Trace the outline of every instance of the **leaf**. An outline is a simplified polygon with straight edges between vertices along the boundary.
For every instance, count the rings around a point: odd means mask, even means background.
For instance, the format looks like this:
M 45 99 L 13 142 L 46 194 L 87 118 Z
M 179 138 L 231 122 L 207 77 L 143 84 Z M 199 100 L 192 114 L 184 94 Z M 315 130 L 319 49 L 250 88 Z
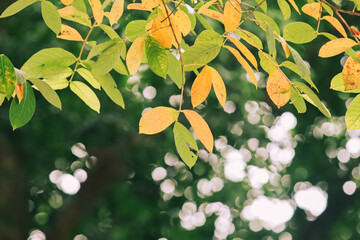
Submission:
M 19 12 L 30 5 L 36 2 L 41 1 L 39 0 L 18 0 L 12 4 L 7 8 L 4 11 L 0 16 L 0 18 L 3 18 L 11 16 Z
M 220 104 L 223 108 L 225 108 L 226 98 L 226 88 L 223 80 L 219 73 L 214 68 L 210 67 L 210 71 L 212 82 L 216 96 Z
M 206 99 L 210 92 L 212 83 L 212 79 L 210 67 L 206 66 L 205 66 L 200 73 L 195 79 L 192 86 L 191 91 L 191 101 L 194 108 L 200 104 Z
M 268 95 L 275 105 L 279 108 L 285 105 L 290 99 L 291 95 L 290 88 L 290 84 L 288 79 L 284 74 L 283 72 L 278 69 L 275 69 L 269 76 L 266 87 Z
M 205 121 L 199 114 L 194 111 L 190 110 L 184 110 L 181 112 L 183 112 L 190 123 L 195 133 L 199 139 L 205 147 L 211 154 L 213 150 L 214 139 L 213 141 L 213 136 L 209 127 Z
M 125 106 L 123 98 L 121 93 L 117 87 L 116 83 L 110 74 L 105 74 L 107 75 L 100 76 L 97 78 L 101 86 L 104 90 L 105 92 L 112 101 L 123 108 L 125 108 Z
M 190 169 L 193 167 L 197 160 L 197 155 L 189 149 L 189 145 L 190 146 L 196 151 L 198 151 L 198 148 L 196 142 L 193 137 L 191 133 L 180 123 L 179 122 L 175 122 L 173 131 L 174 135 L 175 145 L 178 152 L 181 158 Z
M 93 87 L 100 90 L 100 84 L 94 77 L 92 73 L 88 70 L 84 68 L 78 68 L 76 71 L 78 72 L 81 77 L 82 77 Z
M 202 6 L 201 6 L 197 12 L 199 14 L 203 13 L 203 12 L 216 2 L 218 0 L 212 0 L 206 3 Z
M 52 89 L 57 90 L 63 89 L 68 87 L 69 83 L 67 80 L 68 79 L 63 79 L 60 78 L 56 79 L 44 79 L 43 81 L 47 83 Z
M 58 10 L 58 14 L 59 13 L 61 18 L 71 21 L 76 22 L 83 25 L 90 27 L 91 26 L 91 22 L 89 17 L 86 13 L 79 10 L 73 6 L 67 6 L 63 8 Z
M 225 28 L 225 32 L 231 32 L 235 30 L 239 25 L 241 20 L 242 13 L 240 5 L 240 0 L 228 0 L 225 4 L 224 11 L 224 15 L 223 20 Z
M 146 36 L 146 27 L 147 23 L 146 20 L 137 20 L 133 21 L 130 21 L 132 22 L 128 23 L 125 29 L 125 39 L 126 37 L 129 41 L 133 41 L 140 37 Z
M 47 1 L 41 1 L 41 6 L 42 16 L 45 23 L 57 36 L 60 33 L 61 29 L 61 19 L 57 9 L 51 2 Z
M 277 54 L 276 48 L 276 44 L 274 32 L 269 24 L 266 24 L 266 38 L 268 46 L 270 56 L 271 55 L 275 60 L 276 58 L 276 52 Z
M 14 130 L 17 128 L 21 127 L 30 121 L 35 111 L 35 107 L 36 103 L 34 94 L 32 89 L 29 83 L 27 82 L 26 82 L 23 87 L 24 94 L 23 95 L 23 99 L 20 104 L 19 102 L 15 97 L 13 100 L 10 106 L 9 115 L 10 122 Z
M 298 52 L 294 49 L 290 47 L 290 51 L 293 57 L 295 62 L 299 69 L 301 78 L 302 77 L 305 77 L 306 75 L 310 75 L 310 71 L 309 67 L 305 64 L 304 60 L 303 60 Z
M 85 84 L 82 82 L 76 81 L 72 81 L 70 84 L 70 88 L 72 92 L 73 92 L 86 104 L 92 109 L 97 112 L 99 113 L 100 111 L 100 103 L 97 97 L 93 91 Z
M 127 68 L 122 60 L 120 59 L 116 65 L 114 66 L 114 70 L 118 72 L 118 73 L 122 75 L 129 76 L 129 73 Z
M 69 5 L 74 1 L 72 0 L 61 0 L 61 2 L 65 5 Z
M 343 79 L 343 74 L 341 73 L 339 73 L 333 77 L 331 81 L 330 89 L 332 89 L 336 91 L 339 91 L 349 93 L 360 93 L 360 88 L 355 89 L 351 90 L 345 90 L 344 80 Z
M 287 59 L 290 55 L 290 51 L 289 46 L 285 40 L 280 36 L 278 36 L 278 39 L 280 42 L 286 57 Z
M 6 97 L 4 96 L 6 95 L 0 94 L 0 105 L 1 107 Z
M 102 23 L 104 15 L 104 11 L 102 10 L 102 6 L 100 0 L 88 0 L 90 4 L 94 17 L 95 20 L 98 25 L 100 25 Z
M 264 12 L 265 13 L 267 13 L 267 1 L 259 0 L 255 0 L 255 1 L 260 7 Z
M 300 14 L 299 8 L 297 6 L 294 0 L 288 0 L 289 2 L 298 13 Z
M 284 18 L 284 20 L 289 19 L 291 15 L 291 10 L 289 4 L 284 0 L 279 0 L 277 1 L 280 9 Z
M 310 3 L 306 4 L 302 7 L 302 11 L 306 14 L 316 19 L 317 20 L 319 20 L 321 16 L 322 8 L 321 4 L 318 2 L 314 2 L 316 3 Z
M 195 14 L 195 15 L 198 20 L 205 29 L 209 31 L 214 31 L 214 30 L 211 25 L 207 22 L 205 18 L 203 18 L 200 14 L 196 13 Z
M 254 34 L 248 31 L 241 29 L 237 29 L 233 31 L 240 36 L 242 40 L 246 41 L 249 44 L 259 49 L 263 49 L 263 45 L 260 39 Z
M 161 77 L 165 78 L 167 74 L 168 66 L 168 58 L 166 50 L 163 47 L 156 39 L 149 36 L 149 37 L 146 38 L 145 43 L 145 49 L 148 62 L 150 68 L 153 72 Z
M 119 40 L 112 45 L 104 50 L 99 57 L 96 62 L 93 69 L 94 75 L 95 76 L 105 75 L 106 74 L 111 71 L 120 59 L 121 52 L 122 48 L 122 45 L 118 43 L 122 40 L 118 39 L 113 39 L 115 40 Z
M 144 44 L 145 42 L 145 37 L 140 37 L 136 39 L 130 47 L 127 53 L 126 60 L 126 64 L 128 68 L 129 72 L 130 76 L 131 75 L 135 74 L 138 70 L 139 66 L 140 66 L 143 55 Z
M 331 115 L 329 111 L 325 106 L 320 100 L 316 94 L 306 85 L 304 83 L 298 82 L 294 82 L 293 84 L 308 97 L 312 101 L 308 101 L 309 100 L 305 98 L 305 100 L 306 100 L 315 106 L 323 113 L 326 117 L 331 118 Z
M 182 76 L 181 65 L 180 61 L 176 59 L 176 57 L 171 53 L 169 52 L 167 53 L 168 57 L 168 71 L 167 73 L 168 75 L 171 79 L 178 87 L 180 90 L 182 86 Z
M 339 19 L 338 21 L 335 17 L 329 16 L 325 16 L 321 18 L 324 19 L 330 23 L 334 28 L 342 34 L 344 38 L 347 38 L 347 36 L 346 32 L 344 28 L 339 21 Z
M 120 37 L 113 28 L 107 25 L 102 24 L 98 26 L 111 38 L 109 39 L 120 39 Z
M 345 120 L 347 128 L 347 130 L 353 130 L 360 129 L 360 95 L 357 95 L 353 100 L 349 106 L 349 107 L 345 115 Z
M 180 30 L 184 36 L 188 35 L 191 30 L 191 22 L 188 16 L 184 11 L 178 10 L 176 13 L 174 18 L 178 25 Z
M 339 54 L 351 48 L 357 44 L 354 40 L 347 38 L 339 38 L 330 41 L 326 43 L 320 48 L 319 52 L 319 56 L 323 58 L 331 57 Z
M 9 99 L 12 95 L 15 89 L 16 81 L 16 75 L 13 64 L 12 63 L 6 55 L 2 54 L 0 54 L 0 93 L 3 94 Z
M 256 11 L 253 13 L 255 17 L 258 21 L 260 25 L 263 29 L 266 29 L 266 23 L 268 23 L 275 32 L 279 35 L 280 35 L 280 30 L 277 24 L 272 18 L 265 14 L 257 11 Z
M 85 3 L 84 0 L 73 0 L 72 5 L 74 8 L 84 13 L 87 13 L 87 8 Z
M 83 39 L 79 32 L 75 29 L 69 26 L 62 24 L 61 27 L 61 33 L 56 37 L 58 38 L 66 40 L 75 41 L 83 41 Z
M 109 14 L 109 17 L 110 25 L 112 25 L 118 22 L 118 21 L 121 17 L 123 13 L 124 7 L 124 0 L 114 0 L 111 10 Z
M 19 83 L 17 83 L 15 89 L 15 90 L 12 96 L 12 97 L 16 98 L 14 97 L 16 96 L 20 104 L 23 98 L 23 84 Z
M 150 10 L 158 6 L 159 4 L 157 0 L 141 0 L 142 4 L 144 8 L 145 9 Z
M 345 90 L 352 90 L 360 88 L 360 63 L 359 63 L 351 57 L 349 57 L 346 62 L 343 69 L 342 74 Z M 358 54 L 359 57 L 360 55 L 360 53 L 356 53 Z
M 303 98 L 292 85 L 290 89 L 291 93 L 291 104 L 293 104 L 299 113 L 305 113 L 307 108 L 305 102 Z
M 37 79 L 36 79 L 33 78 L 28 80 L 33 83 L 40 92 L 42 95 L 49 103 L 58 108 L 61 110 L 62 106 L 60 99 L 57 93 L 44 81 Z
M 315 39 L 317 35 L 315 31 L 309 24 L 302 22 L 293 22 L 286 25 L 283 32 L 283 38 L 287 41 L 293 42 L 294 43 L 301 44 L 310 42 Z
M 234 38 L 230 36 L 227 36 L 231 41 L 237 48 L 248 60 L 257 70 L 258 68 L 258 67 L 256 59 L 253 54 L 249 51 L 249 49 L 244 46 L 241 42 Z
M 274 59 L 268 54 L 264 52 L 259 51 L 258 53 L 260 60 L 260 64 L 263 69 L 269 74 L 271 74 L 274 70 L 278 68 L 278 65 Z
M 177 118 L 179 114 L 180 113 L 176 110 L 172 108 L 160 106 L 152 109 L 146 112 L 141 118 L 139 124 L 139 133 L 142 134 L 155 134 L 160 132 L 164 130 L 172 124 Z
M 286 61 L 284 62 L 280 65 L 289 69 L 297 74 L 301 77 L 307 82 L 312 86 L 317 92 L 318 90 L 316 86 L 311 79 L 310 74 L 307 74 L 303 76 L 302 77 L 300 71 L 297 65 L 292 62 L 288 61 Z
M 223 23 L 224 15 L 221 13 L 217 11 L 211 9 L 208 9 L 204 10 L 203 14 L 208 17 L 212 18 Z
M 257 86 L 257 80 L 253 71 L 250 66 L 246 61 L 240 54 L 237 50 L 233 48 L 228 46 L 223 46 L 226 48 L 235 56 L 238 61 L 243 67 L 249 75 L 252 81 L 255 86 L 256 88 Z
M 14 68 L 15 70 L 16 77 L 16 81 L 17 83 L 21 83 L 24 84 L 26 80 L 26 76 L 25 72 L 20 70 L 16 68 Z M 1 59 L 1 55 L 0 57 Z

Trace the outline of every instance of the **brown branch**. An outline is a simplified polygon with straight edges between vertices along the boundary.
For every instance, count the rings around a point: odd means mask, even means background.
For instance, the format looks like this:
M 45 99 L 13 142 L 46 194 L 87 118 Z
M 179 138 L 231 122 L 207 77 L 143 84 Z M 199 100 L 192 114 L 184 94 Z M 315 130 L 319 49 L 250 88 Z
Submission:
M 249 12 L 247 16 L 241 21 L 239 25 L 249 18 L 256 10 L 257 9 L 265 2 L 267 1 L 265 0 L 264 0 L 261 2 L 256 6 L 255 6 L 253 10 Z

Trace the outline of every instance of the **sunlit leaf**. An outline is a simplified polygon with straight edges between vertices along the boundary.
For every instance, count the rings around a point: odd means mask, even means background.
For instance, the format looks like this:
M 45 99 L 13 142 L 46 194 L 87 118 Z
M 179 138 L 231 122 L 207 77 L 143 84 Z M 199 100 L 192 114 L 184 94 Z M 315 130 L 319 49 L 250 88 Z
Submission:
M 191 101 L 194 108 L 200 104 L 206 99 L 210 92 L 212 83 L 212 80 L 210 67 L 206 66 L 205 66 L 200 73 L 195 79 L 192 86 L 191 91 Z
M 180 123 L 179 122 L 175 122 L 173 131 L 174 135 L 175 145 L 178 152 L 181 158 L 190 169 L 193 167 L 197 160 L 197 155 L 189 149 L 189 146 L 193 148 L 195 151 L 199 151 L 195 140 L 191 133 Z
M 134 21 L 130 21 L 132 22 L 128 23 L 125 29 L 125 36 L 129 41 L 133 41 L 138 38 L 141 37 L 146 36 L 146 28 L 147 22 L 144 20 L 136 20 Z
M 168 67 L 168 58 L 166 50 L 163 47 L 156 39 L 149 36 L 149 37 L 146 38 L 145 42 L 145 46 L 146 54 L 149 66 L 152 71 L 156 74 L 160 76 L 165 78 L 167 73 Z
M 160 106 L 162 107 L 157 107 L 150 110 L 145 113 L 141 118 L 139 124 L 139 133 L 142 134 L 155 134 L 160 132 L 164 130 L 168 127 L 177 119 L 179 112 L 176 110 L 172 108 L 166 107 L 164 107 Z
M 267 83 L 266 89 L 268 94 L 270 98 L 277 107 L 279 108 L 285 105 L 290 99 L 291 95 L 290 88 L 290 84 L 288 79 L 284 74 L 283 72 L 278 69 L 275 69 L 269 76 Z
M 278 65 L 276 61 L 268 54 L 264 52 L 259 51 L 258 53 L 260 60 L 260 64 L 263 69 L 269 74 L 271 74 L 276 68 L 277 70 Z
M 156 0 L 141 0 L 142 4 L 144 9 L 150 10 L 158 6 L 159 4 L 160 3 Z
M 61 29 L 61 20 L 60 15 L 57 9 L 51 2 L 47 1 L 41 1 L 41 10 L 43 19 L 46 25 L 57 35 L 60 33 Z
M 172 53 L 168 52 L 168 71 L 167 73 L 173 82 L 177 85 L 180 90 L 182 86 L 182 74 L 180 61 L 175 57 Z
M 230 32 L 235 30 L 239 25 L 241 20 L 242 12 L 240 5 L 241 0 L 228 0 L 225 4 L 224 11 L 224 15 L 223 20 L 225 28 L 225 32 Z
M 129 49 L 127 53 L 126 60 L 126 64 L 128 68 L 130 75 L 131 75 L 135 74 L 138 70 L 139 66 L 140 66 L 143 54 L 144 45 L 145 41 L 145 37 L 139 37 L 133 42 Z
M 55 78 L 57 79 L 46 79 L 42 80 L 45 81 L 52 89 L 56 90 L 60 90 L 68 87 L 69 85 L 69 84 L 68 80 L 63 78 L 64 79 L 60 78 Z
M 212 0 L 206 3 L 202 6 L 201 6 L 197 12 L 199 14 L 203 13 L 203 12 L 216 2 L 218 0 Z
M 298 13 L 300 14 L 300 13 L 299 9 L 294 0 L 288 0 L 289 2 Z
M 312 86 L 317 92 L 318 90 L 316 86 L 313 82 L 311 78 L 310 74 L 305 74 L 307 75 L 302 76 L 299 69 L 297 65 L 292 62 L 288 61 L 284 61 L 286 62 L 281 63 L 281 66 L 285 67 L 289 69 L 300 76 L 301 77 L 307 82 Z
M 225 108 L 226 98 L 226 88 L 223 80 L 219 73 L 214 68 L 210 67 L 209 66 L 212 81 L 212 85 L 213 85 L 216 96 L 220 104 L 223 108 Z
M 63 8 L 58 10 L 58 12 L 62 18 L 71 21 L 76 22 L 89 27 L 91 26 L 91 22 L 89 17 L 86 13 L 79 10 L 73 6 L 67 6 Z
M 266 24 L 266 37 L 269 53 L 272 57 L 276 59 L 277 50 L 276 49 L 276 42 L 274 32 L 270 25 L 268 24 Z
M 284 51 L 286 57 L 287 59 L 290 55 L 290 50 L 288 45 L 286 41 L 280 36 L 278 36 L 278 38 Z
M 15 87 L 15 90 L 12 96 L 12 97 L 16 98 L 14 97 L 16 96 L 20 104 L 23 98 L 23 84 L 19 83 L 17 83 Z
M 110 25 L 112 25 L 118 22 L 118 21 L 121 17 L 123 13 L 124 7 L 124 0 L 114 0 L 111 10 L 109 14 L 109 17 Z
M 291 10 L 289 4 L 284 0 L 279 0 L 277 1 L 280 9 L 284 18 L 284 20 L 289 19 L 291 15 Z
M 57 93 L 44 81 L 37 79 L 33 78 L 28 80 L 33 83 L 40 92 L 45 99 L 51 104 L 56 107 L 60 109 L 62 108 L 62 105 L 59 97 Z
M 258 68 L 258 67 L 256 59 L 252 53 L 251 53 L 249 49 L 244 46 L 241 42 L 234 38 L 230 36 L 228 36 L 228 39 L 232 40 L 231 41 L 237 48 L 248 60 L 257 70 Z
M 3 94 L 9 99 L 12 95 L 15 89 L 16 79 L 16 75 L 14 67 L 12 63 L 9 58 L 5 55 L 4 54 L 0 54 L 0 93 Z
M 325 58 L 335 56 L 351 48 L 357 44 L 354 40 L 347 38 L 339 38 L 330 41 L 326 43 L 320 48 L 319 52 L 319 56 Z
M 178 10 L 175 15 L 175 18 L 174 18 L 178 25 L 180 29 L 180 30 L 184 36 L 188 35 L 191 30 L 191 22 L 188 16 L 184 11 Z
M 330 23 L 335 29 L 341 33 L 344 38 L 347 38 L 347 36 L 346 32 L 344 28 L 339 21 L 339 19 L 338 21 L 335 17 L 329 16 L 325 16 L 321 19 L 324 19 Z
M 310 70 L 308 66 L 304 61 L 298 52 L 294 49 L 290 47 L 289 47 L 292 55 L 296 64 L 297 65 L 300 72 L 300 76 L 303 77 L 310 74 Z
M 125 106 L 123 98 L 121 93 L 117 87 L 116 83 L 110 74 L 108 74 L 101 76 L 97 77 L 97 79 L 105 92 L 112 101 L 123 108 L 125 108 Z
M 357 95 L 353 100 L 349 106 L 349 107 L 345 115 L 345 120 L 347 128 L 347 130 L 353 130 L 360 129 L 360 95 Z
M 266 24 L 268 23 L 275 32 L 280 35 L 280 30 L 277 24 L 274 20 L 274 19 L 267 15 L 263 13 L 256 11 L 253 13 L 257 21 L 258 19 L 260 26 L 264 29 L 266 29 Z
M 208 17 L 212 18 L 223 23 L 224 21 L 224 15 L 221 13 L 211 9 L 207 9 L 201 14 L 203 14 Z
M 79 32 L 75 29 L 69 26 L 62 24 L 61 27 L 61 33 L 56 37 L 58 38 L 66 40 L 75 41 L 83 41 L 83 39 Z
M 101 0 L 88 0 L 90 4 L 93 14 L 95 20 L 98 25 L 100 25 L 102 23 L 104 15 L 104 11 L 102 9 L 102 5 L 100 1 Z
M 309 24 L 302 22 L 293 22 L 286 25 L 283 31 L 283 38 L 287 41 L 293 42 L 294 43 L 301 44 L 310 42 L 315 39 L 317 35 L 315 31 Z
M 291 93 L 291 104 L 293 104 L 297 110 L 299 112 L 297 113 L 302 113 L 306 112 L 307 107 L 306 106 L 305 102 L 303 98 L 297 90 L 296 90 L 292 85 L 290 89 Z
M 360 88 L 360 63 L 359 63 L 351 57 L 349 57 L 346 62 L 343 69 L 342 74 L 345 90 L 352 90 Z M 360 53 L 356 53 L 358 54 L 359 57 L 360 55 Z
M 106 74 L 111 71 L 120 59 L 121 52 L 122 48 L 122 45 L 118 43 L 122 40 L 118 39 L 114 39 L 114 44 L 104 50 L 100 55 L 95 64 L 93 69 L 94 75 L 95 76 L 105 75 Z
M 17 1 L 16 1 L 7 8 L 4 11 L 0 16 L 0 18 L 3 18 L 11 16 L 19 12 L 30 5 L 36 2 L 41 1 L 39 0 L 19 0 Z
M 314 2 L 316 3 L 310 3 L 306 4 L 302 7 L 302 11 L 306 14 L 316 19 L 317 20 L 319 20 L 321 16 L 322 8 L 321 4 L 318 2 Z
M 259 37 L 252 33 L 248 31 L 241 29 L 237 29 L 233 31 L 241 37 L 241 39 L 245 41 L 249 44 L 259 49 L 263 49 L 263 45 L 261 39 L 260 41 Z
M 65 5 L 69 5 L 74 1 L 72 0 L 61 0 L 61 2 Z
M 78 68 L 76 71 L 78 72 L 80 76 L 84 78 L 88 83 L 90 83 L 91 86 L 97 89 L 100 89 L 100 85 L 98 81 L 94 78 L 93 74 L 88 70 L 84 68 Z
M 95 94 L 87 85 L 82 82 L 76 81 L 72 81 L 70 84 L 70 88 L 72 92 L 73 92 L 92 109 L 95 111 L 99 113 L 100 111 L 100 104 L 99 100 Z

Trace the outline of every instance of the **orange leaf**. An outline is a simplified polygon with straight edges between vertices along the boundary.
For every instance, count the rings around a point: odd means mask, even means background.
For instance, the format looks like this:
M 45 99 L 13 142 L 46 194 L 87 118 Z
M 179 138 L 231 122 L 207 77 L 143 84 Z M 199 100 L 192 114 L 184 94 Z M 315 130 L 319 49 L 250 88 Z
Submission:
M 353 40 L 348 38 L 338 38 L 340 39 L 335 39 L 330 41 L 326 43 L 320 48 L 319 52 L 319 56 L 323 58 L 331 57 L 339 54 L 356 45 L 358 44 Z
M 317 20 L 319 20 L 321 16 L 322 8 L 321 4 L 317 2 L 315 3 L 310 3 L 306 4 L 302 7 L 302 11 L 306 14 L 316 19 Z
M 360 63 L 359 63 L 351 57 L 349 57 L 346 62 L 343 69 L 342 74 L 345 87 L 345 90 L 352 90 L 360 88 Z M 357 53 L 358 56 L 360 56 L 360 53 Z
M 300 14 L 300 12 L 297 5 L 296 4 L 294 0 L 288 0 L 289 2 L 298 13 Z
M 67 6 L 63 8 L 58 10 L 59 13 L 61 17 L 66 16 L 67 16 L 74 13 L 74 9 L 73 6 Z
M 202 6 L 201 6 L 197 12 L 199 14 L 203 13 L 204 11 L 208 9 L 211 5 L 215 3 L 217 0 L 212 0 L 208 2 Z
M 132 3 L 127 5 L 127 9 L 132 10 L 148 10 L 146 9 L 145 9 L 141 3 Z
M 207 9 L 201 14 L 203 14 L 208 17 L 212 18 L 219 21 L 223 23 L 223 21 L 224 15 L 222 13 L 215 11 L 211 9 Z
M 159 5 L 159 4 L 158 0 L 142 0 L 141 3 L 142 1 L 143 8 L 147 10 L 151 10 Z
M 77 41 L 83 41 L 83 39 L 79 32 L 75 29 L 69 26 L 62 24 L 61 26 L 61 30 L 60 35 L 57 36 L 57 38 L 64 39 L 64 40 Z
M 69 5 L 74 1 L 72 0 L 61 0 L 61 2 L 65 5 Z
M 214 68 L 210 67 L 209 66 L 211 75 L 212 82 L 216 96 L 219 102 L 223 108 L 225 108 L 226 98 L 226 88 L 223 80 L 219 73 Z
M 234 30 L 239 26 L 241 19 L 242 14 L 240 6 L 240 0 L 228 0 L 225 5 L 224 10 L 224 15 L 223 19 L 225 28 L 225 32 L 230 32 Z
M 195 133 L 199 139 L 205 147 L 210 153 L 212 153 L 213 147 L 213 136 L 210 129 L 208 125 L 205 121 L 199 114 L 194 111 L 190 110 L 185 110 L 181 111 L 183 112 L 190 123 Z
M 356 38 L 360 38 L 360 33 L 356 27 L 352 26 L 351 25 L 351 30 L 353 34 Z
M 285 105 L 289 100 L 291 96 L 290 88 L 290 84 L 286 76 L 278 69 L 275 69 L 269 76 L 267 83 L 267 92 L 270 98 L 278 108 L 279 108 Z
M 212 78 L 211 77 L 211 72 L 210 67 L 206 66 L 205 66 L 197 77 L 196 77 L 191 89 L 191 99 L 193 107 L 195 107 L 202 103 L 207 97 L 208 96 L 211 89 Z
M 176 110 L 172 108 L 166 107 L 156 107 L 146 112 L 141 118 L 139 124 L 139 133 L 148 134 L 155 134 L 160 132 L 164 130 L 169 126 L 177 119 L 179 112 Z
M 184 11 L 178 10 L 175 15 L 174 18 L 179 28 L 183 35 L 184 36 L 188 35 L 191 30 L 191 22 L 188 16 Z
M 249 64 L 246 61 L 237 50 L 233 48 L 228 46 L 223 46 L 226 48 L 235 56 L 238 61 L 244 68 L 249 75 L 254 85 L 257 87 L 257 80 L 253 71 Z
M 257 70 L 258 68 L 258 67 L 256 59 L 254 56 L 246 46 L 241 43 L 241 42 L 234 38 L 230 36 L 227 36 L 231 41 L 238 49 L 248 60 Z
M 104 15 L 104 11 L 102 9 L 102 5 L 100 1 L 101 0 L 89 0 L 89 2 L 91 6 L 95 21 L 99 26 L 102 23 Z
M 15 85 L 15 89 L 13 94 L 12 97 L 16 97 L 15 96 L 19 99 L 18 100 L 20 104 L 23 98 L 23 85 L 22 83 L 18 83 Z
M 112 6 L 110 13 L 108 17 L 110 22 L 110 25 L 112 25 L 118 22 L 118 21 L 121 17 L 123 13 L 124 7 L 124 0 L 115 0 Z
M 290 55 L 290 50 L 288 45 L 286 41 L 279 35 L 278 34 L 279 40 L 283 49 L 285 53 L 287 59 Z
M 346 38 L 347 38 L 347 36 L 346 32 L 344 28 L 339 21 L 335 18 L 331 16 L 325 16 L 321 19 L 325 19 L 326 20 Z
M 139 37 L 133 42 L 129 49 L 127 53 L 126 60 L 126 64 L 128 68 L 130 75 L 132 75 L 136 73 L 137 72 L 142 60 L 144 48 L 145 37 Z

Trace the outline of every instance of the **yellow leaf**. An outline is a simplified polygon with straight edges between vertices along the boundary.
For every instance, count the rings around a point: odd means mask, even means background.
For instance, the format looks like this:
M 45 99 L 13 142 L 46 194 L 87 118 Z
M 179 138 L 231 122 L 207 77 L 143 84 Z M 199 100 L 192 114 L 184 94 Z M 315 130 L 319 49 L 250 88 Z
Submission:
M 286 76 L 278 69 L 275 69 L 269 76 L 267 83 L 267 92 L 270 98 L 278 108 L 279 108 L 285 105 L 289 100 L 291 96 L 290 88 L 290 84 Z
M 338 21 L 335 17 L 329 16 L 325 16 L 321 19 L 325 19 L 326 20 L 344 36 L 344 38 L 347 38 L 347 36 L 346 32 L 344 28 L 339 21 L 339 19 Z
M 321 4 L 318 2 L 314 3 L 310 3 L 306 4 L 302 7 L 302 11 L 306 14 L 316 19 L 316 20 L 320 19 L 322 10 L 322 8 Z
M 294 0 L 288 0 L 289 2 L 298 13 L 300 14 L 300 13 L 299 9 Z
M 351 57 L 349 57 L 346 62 L 343 69 L 342 74 L 343 79 L 345 87 L 345 90 L 352 90 L 360 88 L 360 63 L 359 63 Z M 360 56 L 360 53 L 357 53 L 358 56 Z
M 18 99 L 18 100 L 20 104 L 23 98 L 23 85 L 22 83 L 18 83 L 15 85 L 15 89 L 14 92 L 12 96 L 14 99 L 15 95 Z
M 101 0 L 89 0 L 90 6 L 91 6 L 95 21 L 99 26 L 102 23 L 104 15 L 104 11 L 102 9 L 102 5 L 100 1 Z
M 241 19 L 242 14 L 240 6 L 240 0 L 228 0 L 225 5 L 224 10 L 224 15 L 223 20 L 225 28 L 225 32 L 230 32 L 234 30 L 239 26 Z
M 158 0 L 142 0 L 141 3 L 142 1 L 143 8 L 147 10 L 151 10 L 159 5 L 159 4 Z
M 83 39 L 79 32 L 75 29 L 69 26 L 62 24 L 61 26 L 61 30 L 60 35 L 57 36 L 57 38 L 64 39 L 64 40 L 77 41 L 83 41 Z
M 178 10 L 176 13 L 174 18 L 179 28 L 183 35 L 184 36 L 188 35 L 191 29 L 191 22 L 188 16 L 184 11 Z
M 74 1 L 72 0 L 61 0 L 61 2 L 65 5 L 69 5 Z
M 70 15 L 74 13 L 74 9 L 73 6 L 67 6 L 63 8 L 58 10 L 59 13 L 61 17 Z
M 233 48 L 228 46 L 223 46 L 226 48 L 235 56 L 238 61 L 244 68 L 249 75 L 254 85 L 257 87 L 257 81 L 254 73 L 251 67 L 250 66 L 237 50 Z
M 286 41 L 279 35 L 278 34 L 279 40 L 286 56 L 287 59 L 290 55 L 290 50 L 288 45 Z
M 206 9 L 202 14 L 204 14 L 204 15 L 219 21 L 223 23 L 223 21 L 224 15 L 221 13 L 210 9 Z
M 208 9 L 211 5 L 215 3 L 217 0 L 212 0 L 208 2 L 201 7 L 199 9 L 197 12 L 199 14 L 203 13 L 204 11 Z
M 126 64 L 128 68 L 130 75 L 131 75 L 135 74 L 138 70 L 139 66 L 140 66 L 143 55 L 143 51 L 144 47 L 145 37 L 139 37 L 133 42 L 129 49 L 127 53 L 126 60 Z
M 211 89 L 212 80 L 210 67 L 206 66 L 205 66 L 197 77 L 196 77 L 191 89 L 191 100 L 193 107 L 195 107 L 202 103 L 207 97 L 208 96 Z
M 181 111 L 183 112 L 190 123 L 195 133 L 199 139 L 205 147 L 210 153 L 212 153 L 213 147 L 213 136 L 210 129 L 208 125 L 205 121 L 199 114 L 194 111 L 190 110 L 185 110 Z
M 141 118 L 139 124 L 139 133 L 148 134 L 155 134 L 160 132 L 164 130 L 169 126 L 177 119 L 179 112 L 176 110 L 172 108 L 166 107 L 156 107 L 146 112 Z
M 258 68 L 258 67 L 256 59 L 254 56 L 246 46 L 241 43 L 241 42 L 234 38 L 230 36 L 227 36 L 231 41 L 238 49 L 248 60 L 257 70 Z
M 214 68 L 210 67 L 209 66 L 211 75 L 212 82 L 216 96 L 219 102 L 223 108 L 225 108 L 226 98 L 226 88 L 223 80 L 219 73 Z
M 146 9 L 145 9 L 141 3 L 132 3 L 127 5 L 127 9 L 132 10 L 145 10 L 150 11 Z
M 124 7 L 124 0 L 115 0 L 113 4 L 110 12 L 108 17 L 110 22 L 110 25 L 112 25 L 118 22 L 118 21 L 121 17 L 123 13 Z
M 348 38 L 338 38 L 340 39 L 335 39 L 330 41 L 326 43 L 320 48 L 319 52 L 319 56 L 325 58 L 334 56 L 339 54 L 356 45 L 358 44 L 353 40 Z

